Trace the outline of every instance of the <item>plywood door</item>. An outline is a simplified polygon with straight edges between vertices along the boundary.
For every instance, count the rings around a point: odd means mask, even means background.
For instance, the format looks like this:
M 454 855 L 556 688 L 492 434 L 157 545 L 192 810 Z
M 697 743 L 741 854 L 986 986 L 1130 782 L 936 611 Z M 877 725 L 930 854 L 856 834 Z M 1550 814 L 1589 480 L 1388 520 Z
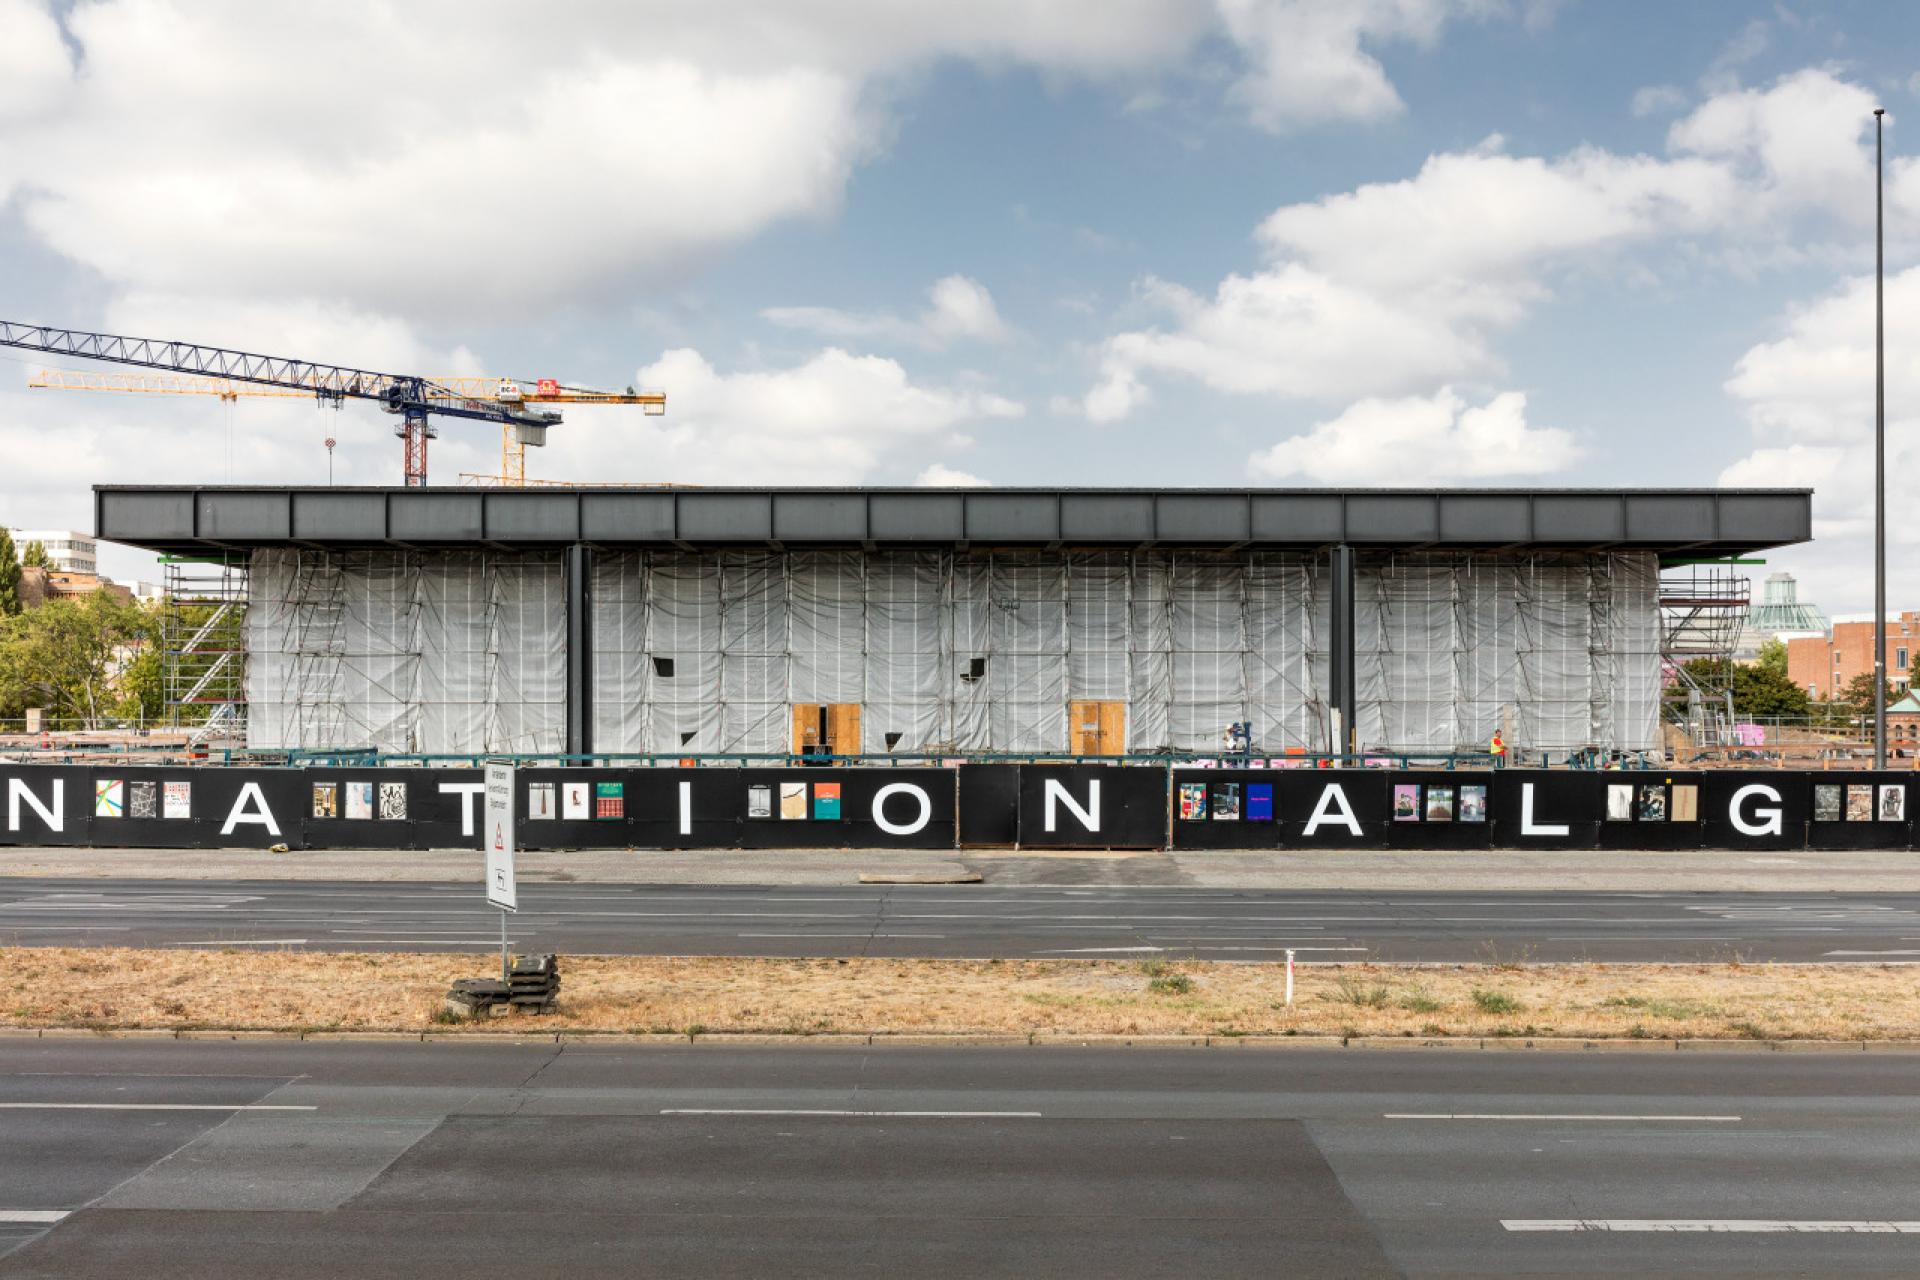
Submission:
M 1125 752 L 1125 703 L 1117 701 L 1082 700 L 1070 702 L 1070 753 L 1078 755 L 1117 755 Z
M 805 755 L 819 750 L 823 744 L 823 721 L 821 704 L 794 704 L 792 710 L 792 754 Z
M 859 704 L 826 704 L 826 740 L 829 745 L 831 754 L 838 756 L 858 755 L 861 750 L 861 708 Z

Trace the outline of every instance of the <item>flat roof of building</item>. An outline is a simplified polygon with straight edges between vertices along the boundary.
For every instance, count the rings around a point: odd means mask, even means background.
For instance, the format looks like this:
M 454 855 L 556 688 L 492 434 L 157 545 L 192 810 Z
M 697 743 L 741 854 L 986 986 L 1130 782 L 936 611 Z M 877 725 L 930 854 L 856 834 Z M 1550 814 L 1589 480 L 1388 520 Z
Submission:
M 406 548 L 550 549 L 576 542 L 612 547 L 803 547 L 1312 548 L 1343 542 L 1378 549 L 1633 549 L 1704 558 L 1744 554 L 1811 539 L 1811 489 L 1327 489 L 538 487 L 534 488 L 406 488 L 110 485 L 94 487 L 96 536 L 165 553 L 193 555 L 274 547 L 325 549 Z

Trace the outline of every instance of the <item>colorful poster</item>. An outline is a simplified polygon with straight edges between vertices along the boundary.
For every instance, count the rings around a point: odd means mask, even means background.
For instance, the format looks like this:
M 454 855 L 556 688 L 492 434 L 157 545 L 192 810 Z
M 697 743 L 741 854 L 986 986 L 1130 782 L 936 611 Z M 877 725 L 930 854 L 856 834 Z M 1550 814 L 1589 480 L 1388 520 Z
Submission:
M 1864 784 L 1846 786 L 1846 821 L 1871 821 L 1873 817 L 1873 786 Z
M 374 785 L 372 781 L 350 781 L 345 784 L 345 817 L 350 820 L 370 820 L 373 816 L 373 795 Z
M 94 817 L 120 817 L 124 815 L 124 781 L 117 779 L 101 779 L 95 781 L 95 796 Z
M 527 794 L 527 819 L 532 820 L 554 820 L 557 815 L 555 788 L 552 782 L 537 782 L 529 784 Z
M 1813 821 L 1834 822 L 1842 820 L 1842 787 L 1837 784 L 1817 784 L 1814 788 Z
M 1665 822 L 1668 818 L 1666 789 L 1664 784 L 1641 784 L 1640 789 L 1639 807 L 1637 817 L 1640 822 Z
M 1632 821 L 1633 816 L 1633 786 L 1629 784 L 1608 784 L 1607 789 L 1606 820 L 1614 822 Z
M 312 784 L 312 817 L 318 819 L 330 819 L 337 818 L 339 814 L 338 795 L 338 783 L 324 782 Z
M 808 784 L 804 782 L 780 782 L 779 789 L 780 819 L 785 820 L 804 820 L 807 815 Z
M 1273 786 L 1269 783 L 1252 783 L 1247 785 L 1246 810 L 1246 818 L 1250 821 L 1273 821 Z
M 1213 785 L 1211 800 L 1214 820 L 1238 821 L 1241 816 L 1241 783 L 1223 783 Z
M 1905 818 L 1905 787 L 1901 784 L 1889 784 L 1879 786 L 1878 816 L 1881 821 L 1902 822 Z
M 813 819 L 839 821 L 841 814 L 841 784 L 824 782 L 813 785 Z
M 562 817 L 567 820 L 587 820 L 590 813 L 589 784 L 584 782 L 566 782 L 561 785 L 562 803 Z
M 769 784 L 756 784 L 748 787 L 747 798 L 747 818 L 752 819 L 772 819 L 772 790 Z
M 1698 820 L 1698 786 L 1693 784 L 1675 784 L 1672 789 L 1670 820 L 1677 822 L 1692 822 Z
M 1425 819 L 1429 822 L 1451 822 L 1453 818 L 1454 787 L 1427 787 L 1426 793 Z
M 191 783 L 186 781 L 169 781 L 164 783 L 163 794 L 163 817 L 167 819 L 188 819 L 191 815 Z
M 382 820 L 405 820 L 407 816 L 407 790 L 405 781 L 388 781 L 384 780 L 379 783 L 379 815 Z
M 624 783 L 615 781 L 602 781 L 594 784 L 594 819 L 599 820 L 612 820 L 624 818 Z
M 1420 820 L 1420 788 L 1418 784 L 1395 784 L 1393 790 L 1393 820 L 1399 822 L 1416 822 Z
M 1487 786 L 1482 784 L 1462 785 L 1459 789 L 1459 821 L 1463 823 L 1482 823 L 1486 822 Z
M 129 783 L 127 792 L 128 816 L 134 818 L 156 818 L 158 814 L 158 782 L 150 781 L 133 781 Z
M 1193 782 L 1179 783 L 1179 818 L 1184 821 L 1192 821 L 1204 819 L 1207 813 L 1206 792 L 1206 784 Z

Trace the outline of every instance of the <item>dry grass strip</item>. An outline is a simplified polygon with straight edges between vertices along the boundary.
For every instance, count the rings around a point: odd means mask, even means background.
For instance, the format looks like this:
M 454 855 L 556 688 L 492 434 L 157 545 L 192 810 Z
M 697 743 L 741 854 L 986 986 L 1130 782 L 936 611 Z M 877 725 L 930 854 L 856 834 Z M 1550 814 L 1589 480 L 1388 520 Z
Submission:
M 472 1032 L 561 1031 L 920 1034 L 1448 1036 L 1477 1037 L 1902 1039 L 1920 1037 L 1920 973 L 1911 967 L 1713 964 L 1406 967 L 1362 964 L 1300 969 L 1294 1006 L 1284 1005 L 1284 971 L 1279 965 L 1182 962 L 566 957 L 558 1013 L 482 1021 Z M 0 1027 L 421 1031 L 441 1027 L 440 998 L 453 978 L 489 976 L 489 958 L 477 955 L 17 948 L 0 950 L 11 992 L 0 1000 Z

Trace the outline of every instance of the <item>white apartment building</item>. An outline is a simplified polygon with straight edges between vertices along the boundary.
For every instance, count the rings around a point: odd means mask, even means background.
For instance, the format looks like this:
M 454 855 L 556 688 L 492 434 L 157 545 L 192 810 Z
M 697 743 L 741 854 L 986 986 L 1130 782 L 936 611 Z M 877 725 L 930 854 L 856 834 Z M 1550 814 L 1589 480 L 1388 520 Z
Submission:
M 53 568 L 63 571 L 90 574 L 98 574 L 97 539 L 85 533 L 69 530 L 10 529 L 9 533 L 15 545 L 16 555 L 23 553 L 28 543 L 37 541 L 42 544 Z

